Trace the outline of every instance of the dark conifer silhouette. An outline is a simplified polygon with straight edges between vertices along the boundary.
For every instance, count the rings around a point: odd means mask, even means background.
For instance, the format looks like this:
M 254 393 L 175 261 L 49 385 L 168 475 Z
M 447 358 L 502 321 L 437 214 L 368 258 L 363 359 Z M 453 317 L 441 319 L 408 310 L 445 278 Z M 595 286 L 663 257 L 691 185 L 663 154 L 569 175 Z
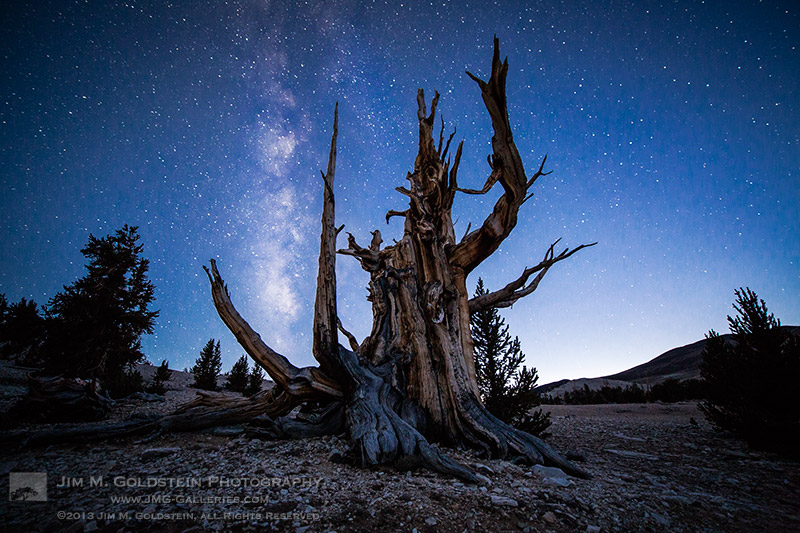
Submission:
M 148 391 L 155 394 L 163 395 L 166 391 L 165 382 L 171 379 L 172 372 L 169 368 L 168 361 L 164 359 L 156 370 L 152 384 L 148 387 Z
M 800 337 L 779 326 L 781 322 L 768 312 L 765 302 L 748 288 L 735 290 L 736 300 L 733 306 L 739 316 L 727 317 L 733 340 L 730 344 L 712 329 L 708 335 L 700 371 L 705 385 L 706 400 L 700 404 L 700 408 L 712 424 L 719 429 L 729 431 L 755 447 L 800 456 L 800 406 L 795 393 L 800 372 Z
M 243 393 L 248 385 L 248 360 L 247 356 L 243 355 L 236 362 L 233 366 L 228 376 L 226 384 L 226 388 L 233 391 Z
M 254 364 L 250 372 L 247 376 L 247 383 L 244 392 L 245 396 L 251 397 L 260 392 L 262 388 L 262 383 L 264 375 L 260 366 Z
M 48 372 L 72 377 L 97 378 L 116 397 L 141 389 L 141 375 L 137 375 L 133 365 L 144 359 L 140 339 L 143 334 L 152 333 L 157 312 L 148 309 L 154 298 L 154 287 L 148 278 L 149 261 L 142 257 L 143 245 L 139 243 L 137 227 L 125 225 L 113 234 L 99 239 L 90 234 L 88 244 L 80 251 L 87 259 L 87 274 L 54 296 L 46 308 L 47 330 L 43 351 L 44 365 Z
M 18 302 L 9 305 L 4 294 L 0 294 L 0 357 L 14 359 L 18 362 L 31 365 L 38 363 L 41 355 L 41 344 L 44 338 L 45 328 L 45 319 L 39 312 L 37 305 L 34 301 L 23 298 Z
M 222 364 L 221 357 L 220 343 L 212 338 L 207 343 L 202 350 L 192 369 L 194 376 L 194 387 L 207 390 L 217 390 L 217 379 L 220 373 Z
M 548 413 L 544 413 L 541 409 L 530 411 L 541 403 L 539 396 L 535 391 L 538 376 L 535 368 L 528 369 L 523 363 L 525 359 L 518 337 L 511 338 L 508 327 L 496 308 L 487 308 L 471 313 L 470 322 L 474 343 L 475 365 L 478 385 L 483 403 L 489 411 L 503 421 L 534 435 L 542 436 L 551 423 Z M 484 286 L 483 280 L 479 278 L 474 298 L 480 297 L 489 293 Z

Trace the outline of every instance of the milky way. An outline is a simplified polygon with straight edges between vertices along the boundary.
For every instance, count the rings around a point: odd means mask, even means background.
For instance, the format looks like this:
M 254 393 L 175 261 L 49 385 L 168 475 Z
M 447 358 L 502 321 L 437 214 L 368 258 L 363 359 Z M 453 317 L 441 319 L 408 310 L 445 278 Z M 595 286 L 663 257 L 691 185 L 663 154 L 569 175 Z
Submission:
M 80 250 L 90 234 L 105 235 L 126 224 L 139 225 L 161 312 L 155 334 L 144 339 L 149 360 L 169 359 L 173 368 L 189 367 L 208 337 L 221 338 L 227 369 L 242 352 L 216 315 L 201 265 L 216 257 L 237 306 L 267 342 L 299 365 L 312 364 L 310 337 L 322 191 L 319 169 L 325 167 L 334 103 L 340 106 L 339 160 L 336 175 L 337 219 L 363 243 L 377 227 L 387 242 L 402 235 L 401 221 L 384 222 L 386 210 L 403 208 L 405 198 L 394 190 L 412 167 L 416 148 L 416 89 L 439 90 L 446 128 L 465 142 L 459 182 L 478 188 L 488 175 L 491 129 L 476 86 L 463 72 L 488 75 L 493 34 L 509 59 L 508 102 L 516 142 L 529 169 L 535 169 L 546 153 L 552 174 L 539 180 L 512 236 L 468 281 L 473 289 L 480 275 L 490 289 L 500 287 L 540 260 L 555 238 L 567 246 L 600 242 L 552 269 L 535 293 L 502 313 L 544 382 L 561 378 L 604 375 L 638 364 L 672 347 L 697 340 L 711 328 L 724 331 L 735 287 L 751 286 L 786 324 L 800 323 L 800 101 L 800 24 L 796 2 L 596 2 L 400 2 L 14 2 L 4 7 L 0 115 L 0 210 L 0 290 L 13 302 L 24 296 L 42 304 L 84 272 Z M 360 339 L 370 331 L 371 313 L 365 298 L 367 278 L 350 257 L 338 258 L 341 320 Z M 457 235 L 484 220 L 500 190 L 482 197 L 458 196 L 454 214 Z

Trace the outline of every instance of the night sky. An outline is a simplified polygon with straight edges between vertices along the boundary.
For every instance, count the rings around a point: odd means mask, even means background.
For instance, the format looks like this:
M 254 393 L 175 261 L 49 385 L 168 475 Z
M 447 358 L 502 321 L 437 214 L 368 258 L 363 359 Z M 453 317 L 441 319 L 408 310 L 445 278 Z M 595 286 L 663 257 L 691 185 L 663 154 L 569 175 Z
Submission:
M 155 333 L 143 339 L 147 358 L 157 363 L 166 358 L 173 368 L 190 367 L 209 337 L 221 339 L 225 371 L 243 352 L 216 314 L 201 265 L 216 257 L 236 305 L 267 343 L 299 365 L 313 365 L 310 346 L 322 191 L 319 169 L 325 168 L 335 101 L 340 103 L 339 157 L 336 172 L 337 218 L 364 246 L 378 227 L 387 243 L 402 234 L 402 219 L 383 220 L 387 209 L 404 209 L 407 199 L 393 190 L 412 168 L 416 149 L 416 88 L 441 92 L 440 113 L 465 143 L 459 182 L 479 189 L 489 172 L 491 128 L 477 87 L 463 71 L 488 78 L 494 33 L 509 61 L 508 102 L 516 143 L 531 173 L 546 153 L 552 174 L 539 180 L 512 236 L 467 281 L 472 291 L 480 275 L 490 289 L 499 288 L 542 258 L 549 244 L 559 237 L 568 246 L 600 241 L 550 270 L 537 291 L 503 313 L 543 383 L 558 379 L 609 374 L 643 362 L 666 350 L 701 338 L 711 328 L 726 332 L 735 287 L 751 286 L 785 324 L 800 324 L 800 4 L 792 1 L 378 2 L 82 2 L 14 1 L 3 4 L 0 57 L 0 290 L 13 302 L 24 296 L 41 304 L 84 273 L 82 248 L 90 233 L 102 237 L 126 224 L 139 225 L 160 312 Z M 370 330 L 372 313 L 365 299 L 368 277 L 351 257 L 337 259 L 341 321 L 361 340 Z M 457 195 L 454 216 L 457 235 L 481 223 L 502 191 L 500 186 L 484 197 Z

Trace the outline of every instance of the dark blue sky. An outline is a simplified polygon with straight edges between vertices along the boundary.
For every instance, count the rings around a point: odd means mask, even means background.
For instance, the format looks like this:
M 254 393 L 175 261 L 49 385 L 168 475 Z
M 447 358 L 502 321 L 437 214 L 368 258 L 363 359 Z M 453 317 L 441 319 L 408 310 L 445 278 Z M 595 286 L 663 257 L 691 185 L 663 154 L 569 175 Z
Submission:
M 800 21 L 797 2 L 601 1 L 571 2 L 203 2 L 13 2 L 3 7 L 0 99 L 0 290 L 13 302 L 24 296 L 42 303 L 83 274 L 82 248 L 89 234 L 106 235 L 126 223 L 140 226 L 161 313 L 155 333 L 143 342 L 149 359 L 189 367 L 209 337 L 222 338 L 226 370 L 242 352 L 215 313 L 201 265 L 215 256 L 240 310 L 268 343 L 300 365 L 312 364 L 310 337 L 322 191 L 318 170 L 325 167 L 334 103 L 340 102 L 339 162 L 336 175 L 337 219 L 365 243 L 371 229 L 380 228 L 387 242 L 401 234 L 401 221 L 383 222 L 386 210 L 403 208 L 406 199 L 394 191 L 412 167 L 416 146 L 416 88 L 443 93 L 439 109 L 466 145 L 459 182 L 478 188 L 487 176 L 491 129 L 477 89 L 464 70 L 487 76 L 494 33 L 509 59 L 508 102 L 517 145 L 530 170 L 547 154 L 551 175 L 539 181 L 510 239 L 471 277 L 497 289 L 540 260 L 550 243 L 561 236 L 565 245 L 600 241 L 552 270 L 536 292 L 503 313 L 543 381 L 607 374 L 641 363 L 670 348 L 695 341 L 711 328 L 724 331 L 735 287 L 751 286 L 785 324 L 800 324 L 800 56 Z M 361 339 L 372 325 L 365 287 L 368 278 L 349 257 L 337 260 L 342 322 Z M 500 192 L 481 197 L 457 197 L 457 234 L 483 221 Z

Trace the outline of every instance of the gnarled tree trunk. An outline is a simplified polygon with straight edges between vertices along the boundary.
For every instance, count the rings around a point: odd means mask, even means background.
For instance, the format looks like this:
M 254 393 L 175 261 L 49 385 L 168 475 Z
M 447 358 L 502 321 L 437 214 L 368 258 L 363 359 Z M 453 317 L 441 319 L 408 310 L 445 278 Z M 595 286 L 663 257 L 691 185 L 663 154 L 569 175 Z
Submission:
M 541 262 L 498 291 L 470 300 L 466 285 L 466 276 L 492 254 L 515 227 L 519 209 L 530 196 L 529 189 L 543 173 L 544 160 L 532 177 L 528 177 L 513 139 L 507 112 L 505 88 L 508 61 L 501 62 L 496 38 L 491 74 L 487 82 L 467 73 L 477 82 L 494 130 L 489 176 L 482 190 L 461 189 L 456 180 L 464 142 L 450 155 L 451 135 L 444 143 L 443 124 L 436 144 L 433 131 L 439 94 L 434 95 L 429 114 L 422 89 L 418 93 L 419 151 L 407 186 L 396 189 L 410 200 L 406 211 L 391 211 L 386 215 L 405 217 L 404 233 L 399 242 L 383 248 L 380 233 L 376 230 L 368 247 L 362 247 L 348 233 L 348 247 L 337 252 L 354 257 L 370 275 L 369 298 L 372 304 L 373 323 L 370 335 L 360 343 L 343 328 L 337 316 L 335 262 L 337 229 L 334 220 L 334 179 L 338 114 L 336 110 L 327 172 L 323 174 L 323 216 L 313 335 L 313 353 L 320 367 L 299 369 L 268 347 L 236 311 L 214 261 L 207 270 L 215 304 L 219 314 L 251 357 L 269 373 L 281 394 L 292 399 L 277 415 L 296 405 L 311 402 L 328 410 L 343 406 L 345 428 L 351 441 L 350 457 L 359 464 L 373 465 L 410 457 L 435 470 L 475 481 L 474 473 L 446 457 L 432 442 L 478 449 L 493 457 L 521 457 L 529 463 L 554 464 L 579 477 L 587 474 L 565 460 L 539 439 L 507 425 L 489 413 L 479 400 L 468 315 L 478 309 L 507 306 L 533 291 L 551 266 L 586 246 L 555 253 L 556 242 L 550 246 Z M 457 240 L 450 211 L 457 193 L 482 194 L 487 192 L 498 182 L 504 191 L 482 226 Z M 338 329 L 349 339 L 349 349 L 338 344 Z

